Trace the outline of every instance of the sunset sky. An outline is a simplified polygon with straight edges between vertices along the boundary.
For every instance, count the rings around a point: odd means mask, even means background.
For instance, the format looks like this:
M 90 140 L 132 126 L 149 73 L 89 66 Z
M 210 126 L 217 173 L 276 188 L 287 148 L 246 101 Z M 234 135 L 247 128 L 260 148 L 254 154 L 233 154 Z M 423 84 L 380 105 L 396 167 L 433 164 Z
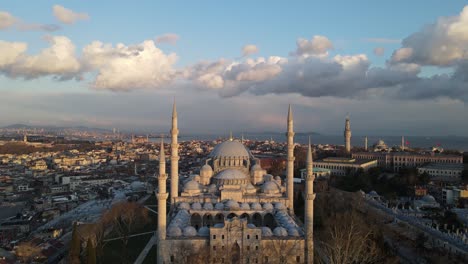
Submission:
M 230 130 L 237 132 L 285 131 L 288 103 L 293 106 L 296 130 L 329 134 L 342 134 L 346 114 L 350 113 L 353 135 L 468 135 L 468 6 L 465 1 L 245 1 L 23 1 L 2 1 L 0 8 L 0 126 L 18 123 L 33 125 L 80 125 L 127 130 L 163 131 L 169 129 L 172 100 L 176 99 L 179 112 L 179 127 L 186 133 L 224 134 Z

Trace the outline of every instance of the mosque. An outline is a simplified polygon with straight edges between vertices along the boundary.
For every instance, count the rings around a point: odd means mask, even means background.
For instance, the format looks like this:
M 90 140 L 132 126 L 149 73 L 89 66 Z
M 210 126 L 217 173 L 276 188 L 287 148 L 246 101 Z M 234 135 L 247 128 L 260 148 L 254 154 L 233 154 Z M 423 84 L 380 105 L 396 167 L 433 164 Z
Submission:
M 183 187 L 179 192 L 178 161 L 178 129 L 176 107 L 174 103 L 172 116 L 170 170 L 170 193 L 166 193 L 166 182 L 168 178 L 166 171 L 166 160 L 163 143 L 161 142 L 159 175 L 158 180 L 159 187 L 156 195 L 158 200 L 158 225 L 157 232 L 158 264 L 179 263 L 313 263 L 313 203 L 315 196 L 313 192 L 313 183 L 314 179 L 311 148 L 309 143 L 307 158 L 306 189 L 304 197 L 305 203 L 305 222 L 303 223 L 296 218 L 293 208 L 294 138 L 292 110 L 289 106 L 287 121 L 287 173 L 286 180 L 266 173 L 259 162 L 242 143 L 231 138 L 217 145 L 207 158 L 199 173 L 183 183 Z M 170 208 L 166 213 L 166 205 L 169 201 Z

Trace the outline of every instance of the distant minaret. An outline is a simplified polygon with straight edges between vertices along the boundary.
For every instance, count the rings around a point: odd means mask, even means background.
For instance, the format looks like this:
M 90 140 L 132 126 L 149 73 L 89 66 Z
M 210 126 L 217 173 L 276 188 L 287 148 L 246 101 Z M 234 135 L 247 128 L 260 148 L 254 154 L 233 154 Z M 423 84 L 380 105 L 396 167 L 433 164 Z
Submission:
M 244 141 L 244 135 L 242 132 L 241 138 L 241 142 L 243 145 Z
M 314 256 L 313 231 L 313 217 L 314 203 L 315 195 L 313 191 L 313 185 L 315 177 L 313 174 L 313 163 L 311 146 L 310 141 L 310 136 L 309 138 L 309 143 L 308 147 L 306 167 L 307 167 L 306 184 L 305 214 L 306 249 L 306 263 L 311 264 L 313 263 Z
M 229 141 L 233 141 L 233 138 L 232 131 L 230 131 L 229 140 Z
M 368 140 L 367 135 L 364 140 L 365 146 L 364 146 L 366 153 L 368 150 Z
M 287 150 L 288 148 L 287 155 L 287 194 L 289 206 L 289 210 L 291 214 L 294 212 L 293 196 L 294 194 L 294 179 L 293 181 L 294 175 L 294 136 L 295 134 L 293 130 L 293 115 L 291 105 L 289 105 L 287 121 L 287 134 L 286 132 L 287 140 Z
M 401 147 L 402 151 L 405 151 L 405 140 L 403 135 L 401 138 Z
M 25 143 L 29 142 L 28 141 L 27 134 L 24 134 L 23 141 Z
M 131 141 L 133 144 L 135 140 L 134 134 L 132 134 Z
M 349 116 L 346 117 L 346 118 L 344 134 L 345 140 L 345 144 L 346 152 L 349 153 L 351 152 L 351 134 L 350 123 Z
M 178 117 L 177 113 L 175 99 L 173 105 L 172 118 L 171 141 L 171 189 L 170 191 L 171 203 L 174 203 L 176 197 L 178 197 L 178 187 L 179 183 L 178 166 L 179 159 L 178 150 L 179 146 L 178 141 L 178 136 L 179 132 L 178 127 Z
M 158 238 L 158 255 L 157 264 L 164 264 L 163 257 L 163 248 L 159 242 L 166 239 L 166 204 L 168 196 L 166 189 L 166 182 L 167 178 L 166 171 L 166 164 L 164 148 L 164 142 L 162 137 L 161 142 L 159 161 L 159 166 L 158 187 L 158 191 L 156 195 L 158 202 L 158 228 L 157 232 Z

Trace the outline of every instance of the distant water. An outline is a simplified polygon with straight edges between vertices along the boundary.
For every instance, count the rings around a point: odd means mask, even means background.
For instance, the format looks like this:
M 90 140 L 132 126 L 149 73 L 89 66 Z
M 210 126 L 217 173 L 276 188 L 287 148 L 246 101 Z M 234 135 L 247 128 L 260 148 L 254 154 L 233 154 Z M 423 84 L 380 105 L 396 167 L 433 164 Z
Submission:
M 465 151 L 468 151 L 468 137 L 450 136 L 437 136 L 433 137 L 415 136 L 405 136 L 405 140 L 409 143 L 408 147 L 427 148 L 440 145 L 439 146 L 445 149 Z M 336 135 L 312 135 L 311 138 L 313 144 L 323 144 L 344 145 L 344 137 Z M 370 147 L 380 139 L 382 139 L 389 147 L 401 144 L 401 136 L 368 136 L 368 143 Z M 257 140 L 268 140 L 272 139 L 277 142 L 284 142 L 286 139 L 285 135 L 277 134 L 246 134 L 244 134 L 244 139 Z M 190 140 L 214 140 L 219 138 L 219 136 L 207 135 L 187 135 L 180 138 L 181 141 Z M 353 136 L 351 142 L 353 146 L 364 146 L 364 136 Z M 302 144 L 306 144 L 308 140 L 308 135 L 300 134 L 295 135 L 295 141 Z

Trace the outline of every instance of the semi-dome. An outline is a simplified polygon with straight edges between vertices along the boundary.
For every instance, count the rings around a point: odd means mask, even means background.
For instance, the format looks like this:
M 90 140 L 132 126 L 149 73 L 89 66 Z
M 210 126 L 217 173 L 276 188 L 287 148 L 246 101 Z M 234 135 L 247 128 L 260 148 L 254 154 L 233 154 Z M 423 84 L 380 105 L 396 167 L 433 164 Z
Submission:
M 272 181 L 266 181 L 262 186 L 262 192 L 264 193 L 271 194 L 275 194 L 280 193 L 280 188 L 276 182 Z
M 247 175 L 240 170 L 234 169 L 225 169 L 216 175 L 215 178 L 221 180 L 235 180 L 246 179 L 247 177 Z
M 201 171 L 203 171 L 212 172 L 213 170 L 211 166 L 207 164 L 206 164 L 202 166 Z
M 213 210 L 213 204 L 211 203 L 204 203 L 203 208 L 203 209 L 208 210 Z
M 197 232 L 195 228 L 191 226 L 188 226 L 183 229 L 183 236 L 188 237 L 192 237 L 197 235 Z
M 217 145 L 210 154 L 209 156 L 212 157 L 249 157 L 249 153 L 248 151 L 243 144 L 237 141 L 226 141 L 222 143 Z
M 255 203 L 252 203 L 251 208 L 254 210 L 261 210 L 262 208 L 261 204 L 257 202 L 253 202 Z
M 200 189 L 199 184 L 199 183 L 194 180 L 192 180 L 188 181 L 184 186 L 184 190 L 186 191 L 191 190 L 198 190 Z

